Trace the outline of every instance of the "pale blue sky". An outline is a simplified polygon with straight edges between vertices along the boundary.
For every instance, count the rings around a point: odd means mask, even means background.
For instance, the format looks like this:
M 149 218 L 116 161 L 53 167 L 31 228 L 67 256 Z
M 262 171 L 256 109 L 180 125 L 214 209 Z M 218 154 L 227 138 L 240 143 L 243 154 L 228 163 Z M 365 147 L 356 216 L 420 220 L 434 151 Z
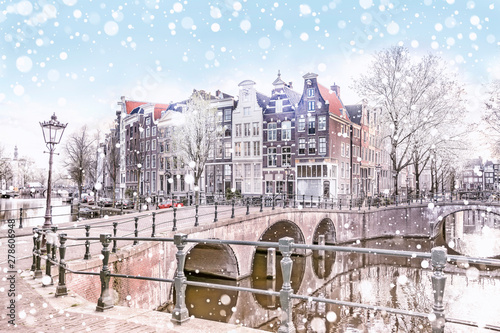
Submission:
M 351 88 L 352 78 L 367 70 L 371 53 L 401 42 L 416 56 L 430 52 L 442 56 L 470 88 L 470 109 L 478 108 L 483 91 L 479 86 L 500 77 L 499 53 L 500 29 L 500 1 L 427 0 L 423 1 L 356 0 L 310 1 L 240 1 L 226 0 L 204 1 L 165 1 L 139 0 L 126 2 L 112 1 L 43 0 L 0 1 L 0 141 L 9 153 L 18 145 L 20 153 L 45 163 L 43 138 L 38 122 L 45 120 L 55 111 L 61 121 L 69 123 L 67 131 L 75 130 L 84 124 L 107 129 L 114 116 L 117 102 L 121 95 L 136 99 L 165 103 L 186 98 L 193 88 L 213 91 L 220 89 L 231 94 L 237 94 L 237 84 L 247 78 L 258 82 L 257 90 L 269 94 L 278 69 L 285 81 L 293 81 L 297 92 L 302 90 L 302 75 L 308 72 L 318 73 L 320 82 L 326 85 L 340 84 L 344 104 L 354 104 L 360 100 Z

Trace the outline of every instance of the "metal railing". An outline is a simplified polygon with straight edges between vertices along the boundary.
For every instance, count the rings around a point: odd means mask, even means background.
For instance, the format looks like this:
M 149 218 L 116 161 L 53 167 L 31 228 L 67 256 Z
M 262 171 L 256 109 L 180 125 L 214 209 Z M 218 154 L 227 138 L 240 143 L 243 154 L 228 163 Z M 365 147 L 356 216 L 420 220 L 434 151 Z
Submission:
M 34 229 L 33 237 L 33 263 L 31 267 L 35 278 L 41 278 L 43 274 L 41 267 L 41 260 L 46 259 L 46 268 L 45 275 L 49 277 L 52 285 L 51 266 L 59 266 L 59 276 L 55 297 L 67 295 L 66 273 L 100 276 L 101 292 L 96 307 L 96 311 L 104 311 L 114 306 L 114 300 L 110 288 L 110 277 L 164 282 L 173 284 L 175 293 L 175 306 L 172 312 L 172 322 L 180 325 L 189 320 L 189 313 L 185 300 L 185 291 L 187 285 L 218 289 L 249 292 L 259 294 L 279 297 L 282 311 L 282 315 L 279 332 L 295 332 L 294 324 L 292 318 L 293 300 L 305 300 L 387 312 L 399 315 L 430 319 L 433 333 L 442 333 L 446 323 L 450 323 L 487 329 L 500 332 L 500 326 L 491 325 L 463 319 L 449 318 L 445 315 L 443 299 L 446 276 L 443 272 L 448 261 L 465 262 L 500 267 L 500 260 L 449 255 L 444 247 L 438 247 L 432 248 L 431 252 L 398 251 L 372 248 L 358 248 L 343 246 L 295 244 L 293 238 L 287 237 L 282 238 L 277 242 L 261 242 L 209 239 L 188 239 L 186 234 L 175 234 L 173 238 L 137 237 L 116 237 L 109 233 L 104 233 L 97 237 L 71 237 L 63 233 L 57 234 L 49 230 Z M 433 272 L 431 276 L 433 297 L 432 312 L 428 313 L 317 297 L 295 294 L 291 287 L 291 272 L 293 264 L 291 257 L 295 250 L 304 250 L 338 252 L 391 256 L 409 258 L 430 259 Z M 188 281 L 184 273 L 185 262 L 187 253 L 184 249 L 188 243 L 239 245 L 279 249 L 282 255 L 280 263 L 282 271 L 283 283 L 280 291 L 266 290 L 192 281 Z M 177 267 L 174 279 L 139 276 L 111 273 L 109 265 L 111 242 L 122 241 L 173 242 L 177 248 L 176 257 Z M 69 269 L 65 260 L 66 248 L 66 242 L 70 239 L 76 241 L 99 241 L 102 245 L 102 268 L 100 272 L 78 271 Z M 42 255 L 41 242 L 43 232 L 47 237 L 46 255 Z M 55 257 L 59 249 L 59 262 Z M 58 238 L 60 246 L 56 246 Z

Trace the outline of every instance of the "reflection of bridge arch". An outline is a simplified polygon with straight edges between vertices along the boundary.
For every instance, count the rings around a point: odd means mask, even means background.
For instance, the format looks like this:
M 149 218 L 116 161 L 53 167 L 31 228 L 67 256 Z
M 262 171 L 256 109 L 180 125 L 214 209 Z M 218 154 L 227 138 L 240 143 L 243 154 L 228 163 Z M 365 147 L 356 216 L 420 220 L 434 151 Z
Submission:
M 208 244 L 198 243 L 190 249 L 187 253 L 184 272 L 185 272 L 186 276 L 210 276 L 236 280 L 239 275 L 239 268 L 237 258 L 232 248 L 226 244 Z

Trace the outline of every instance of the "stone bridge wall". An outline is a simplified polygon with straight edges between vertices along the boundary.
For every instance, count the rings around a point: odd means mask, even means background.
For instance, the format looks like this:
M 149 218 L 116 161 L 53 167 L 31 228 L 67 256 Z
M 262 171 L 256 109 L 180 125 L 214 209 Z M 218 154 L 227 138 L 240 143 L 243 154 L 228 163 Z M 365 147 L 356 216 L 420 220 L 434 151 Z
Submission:
M 361 210 L 295 209 L 277 209 L 269 212 L 252 214 L 196 227 L 186 228 L 177 232 L 188 234 L 190 239 L 214 238 L 228 240 L 259 241 L 265 231 L 279 221 L 288 221 L 300 230 L 306 244 L 312 244 L 314 233 L 320 222 L 326 219 L 333 222 L 336 235 L 336 243 L 348 243 L 371 238 L 399 236 L 435 238 L 440 231 L 442 223 L 440 218 L 457 211 L 467 209 L 488 209 L 482 205 L 465 205 L 461 202 L 439 204 L 435 206 L 421 205 L 376 208 Z M 128 246 L 111 255 L 110 266 L 113 273 L 168 278 L 173 279 L 176 270 L 175 247 L 172 243 L 142 242 L 135 246 Z M 141 308 L 153 308 L 171 299 L 171 283 L 142 281 L 122 278 L 112 280 L 117 304 Z M 98 294 L 90 290 L 101 290 L 98 277 L 83 276 L 68 274 L 68 287 L 91 301 L 97 301 Z M 230 247 L 235 254 L 240 278 L 250 276 L 255 249 L 249 246 L 236 245 Z M 100 259 L 96 258 L 87 261 L 79 260 L 69 263 L 70 269 L 99 271 L 102 264 Z M 488 208 L 493 212 L 500 212 L 499 205 Z M 162 237 L 173 237 L 174 232 L 166 232 Z M 192 248 L 196 244 L 188 243 L 185 250 Z

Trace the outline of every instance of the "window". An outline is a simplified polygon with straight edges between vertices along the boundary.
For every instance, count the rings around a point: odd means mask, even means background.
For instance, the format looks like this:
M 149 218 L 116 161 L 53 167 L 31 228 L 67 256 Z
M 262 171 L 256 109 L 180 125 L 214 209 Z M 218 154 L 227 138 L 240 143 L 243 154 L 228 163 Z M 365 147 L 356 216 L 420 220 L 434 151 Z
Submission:
M 251 191 L 251 179 L 252 181 L 251 174 L 251 164 L 245 164 L 244 167 L 244 189 L 246 193 L 252 192 Z
M 244 126 L 244 135 L 245 137 L 249 137 L 251 134 L 250 127 L 250 123 L 245 123 Z
M 153 127 L 152 128 L 152 134 L 150 135 L 155 136 L 156 136 L 157 132 L 157 127 L 155 126 Z
M 241 124 L 236 124 L 235 127 L 235 136 L 237 137 L 241 137 L 242 132 L 242 128 Z
M 309 97 L 313 97 L 314 95 L 314 88 L 308 88 L 307 91 L 307 96 Z
M 229 164 L 225 164 L 224 167 L 224 172 L 225 176 L 231 176 L 231 165 Z
M 319 154 L 323 155 L 326 154 L 326 138 L 324 137 L 320 137 L 319 140 Z
M 268 126 L 268 141 L 276 141 L 277 139 L 277 124 L 275 123 L 269 123 Z
M 308 154 L 316 154 L 316 139 L 314 138 L 309 138 L 308 150 Z
M 150 173 L 148 170 L 145 175 L 146 175 L 145 180 L 147 182 L 151 181 L 150 180 Z
M 314 117 L 310 117 L 308 120 L 308 134 L 315 134 L 315 119 Z
M 345 155 L 345 144 L 343 141 L 341 144 L 341 156 L 344 157 Z
M 277 148 L 273 148 L 268 148 L 268 167 L 272 166 L 276 166 L 277 158 Z
M 146 144 L 146 151 L 149 151 L 150 149 L 150 141 L 147 141 Z
M 341 177 L 344 178 L 345 178 L 345 166 L 344 162 L 341 162 Z
M 231 142 L 226 142 L 225 145 L 224 154 L 225 158 L 231 158 Z
M 282 166 L 290 166 L 291 164 L 291 147 L 283 147 L 282 150 Z
M 150 155 L 146 156 L 146 168 L 149 168 L 150 166 L 150 156 L 148 156 Z
M 326 130 L 326 116 L 321 116 L 319 117 L 318 118 L 318 130 Z
M 348 144 L 346 144 L 345 151 L 345 157 L 349 157 L 349 152 L 350 148 Z
M 216 158 L 222 158 L 223 154 L 223 146 L 221 141 L 217 141 L 216 144 Z
M 229 128 L 225 128 L 225 131 L 224 136 L 227 137 L 231 137 L 231 129 Z
M 217 120 L 218 122 L 222 122 L 223 120 L 223 113 L 222 111 L 218 111 L 217 114 Z
M 241 142 L 236 142 L 235 145 L 235 156 L 239 156 L 237 157 L 241 156 Z
M 256 156 L 260 156 L 260 141 L 254 141 L 253 144 L 253 148 L 254 150 L 253 155 Z
M 315 101 L 308 101 L 308 111 L 314 111 L 315 109 Z
M 291 121 L 284 121 L 281 123 L 282 131 L 281 136 L 281 140 L 291 140 Z
M 258 122 L 254 122 L 253 125 L 253 135 L 255 136 L 259 136 L 260 134 L 260 127 Z
M 143 152 L 144 151 L 144 147 L 143 142 L 140 142 L 140 151 Z
M 302 132 L 305 131 L 305 118 L 299 118 L 298 125 L 298 131 Z
M 151 160 L 151 168 L 156 168 L 156 155 L 152 155 Z
M 146 118 L 146 125 L 148 125 L 148 127 L 151 123 L 151 118 L 147 117 L 149 118 Z
M 283 110 L 283 100 L 276 100 L 275 103 L 275 112 L 277 113 L 281 113 Z
M 152 192 L 156 192 L 156 173 L 154 170 L 152 173 L 152 179 L 151 177 L 152 185 L 151 183 L 152 188 Z
M 249 116 L 250 114 L 250 112 L 251 108 L 249 107 L 244 107 L 244 116 Z
M 147 127 L 146 132 L 146 137 L 150 137 L 150 129 L 151 128 Z
M 152 151 L 156 151 L 156 139 L 153 139 L 152 141 L 152 145 L 151 149 Z
M 254 166 L 254 175 L 253 179 L 254 183 L 254 192 L 261 192 L 261 177 L 260 179 L 261 171 L 261 167 L 260 163 L 255 163 Z
M 304 155 L 305 153 L 305 138 L 300 138 L 299 141 L 299 155 Z
M 225 109 L 224 112 L 224 121 L 231 121 L 231 109 Z
M 265 189 L 267 194 L 269 194 L 273 193 L 273 182 L 271 181 L 266 181 L 266 187 Z
M 244 156 L 251 156 L 251 142 L 247 141 L 245 142 L 244 143 Z

